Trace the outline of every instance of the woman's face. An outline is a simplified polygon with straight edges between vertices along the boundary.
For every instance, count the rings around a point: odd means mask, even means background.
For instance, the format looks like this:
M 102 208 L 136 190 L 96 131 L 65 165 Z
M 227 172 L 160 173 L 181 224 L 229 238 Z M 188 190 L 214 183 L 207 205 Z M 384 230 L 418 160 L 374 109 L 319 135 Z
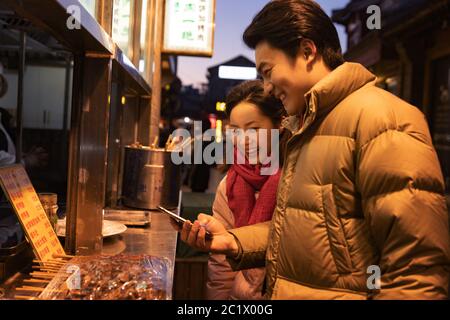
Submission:
M 261 163 L 259 156 L 260 149 L 263 155 L 271 155 L 271 129 L 279 129 L 279 127 L 275 126 L 271 118 L 263 114 L 261 110 L 254 104 L 249 102 L 242 102 L 234 107 L 230 115 L 230 129 L 236 130 L 240 133 L 234 142 L 242 151 L 246 149 L 245 154 L 248 159 L 252 159 L 251 155 L 258 156 L 257 161 Z M 266 136 L 260 134 L 264 131 L 267 132 Z

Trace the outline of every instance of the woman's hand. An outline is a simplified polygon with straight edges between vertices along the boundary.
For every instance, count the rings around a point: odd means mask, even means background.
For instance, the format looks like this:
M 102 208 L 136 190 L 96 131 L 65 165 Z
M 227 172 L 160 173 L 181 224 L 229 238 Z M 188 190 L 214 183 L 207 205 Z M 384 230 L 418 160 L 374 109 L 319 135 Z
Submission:
M 221 254 L 225 254 L 231 257 L 236 257 L 238 253 L 238 246 L 233 235 L 229 233 L 223 225 L 216 219 L 210 215 L 200 214 L 197 219 L 193 224 L 189 221 L 187 221 L 181 226 L 176 224 L 176 222 L 172 221 L 172 225 L 179 231 L 181 232 L 181 240 L 185 242 L 190 246 L 200 251 L 216 253 Z M 206 240 L 206 230 L 212 235 L 212 240 Z

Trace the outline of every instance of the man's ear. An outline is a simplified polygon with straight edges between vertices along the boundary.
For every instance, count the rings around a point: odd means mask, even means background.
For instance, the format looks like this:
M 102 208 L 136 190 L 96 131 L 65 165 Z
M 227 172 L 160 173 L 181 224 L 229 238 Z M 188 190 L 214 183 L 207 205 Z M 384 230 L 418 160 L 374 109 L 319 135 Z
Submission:
M 309 63 L 315 60 L 317 56 L 317 48 L 314 42 L 308 39 L 303 39 L 301 42 L 299 49 L 299 53 L 300 57 L 306 61 L 306 63 Z

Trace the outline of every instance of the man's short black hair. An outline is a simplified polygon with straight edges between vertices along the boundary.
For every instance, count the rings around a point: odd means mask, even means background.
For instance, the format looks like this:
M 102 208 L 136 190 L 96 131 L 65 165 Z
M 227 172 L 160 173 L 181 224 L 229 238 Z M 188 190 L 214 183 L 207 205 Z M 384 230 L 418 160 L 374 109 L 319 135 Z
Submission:
M 333 70 L 342 64 L 344 61 L 337 31 L 331 20 L 318 4 L 311 0 L 272 0 L 257 14 L 244 33 L 243 38 L 247 46 L 253 49 L 262 41 L 266 41 L 273 47 L 281 50 L 294 59 L 297 55 L 302 39 L 308 39 L 314 42 L 317 48 L 318 52 L 323 58 L 326 65 Z

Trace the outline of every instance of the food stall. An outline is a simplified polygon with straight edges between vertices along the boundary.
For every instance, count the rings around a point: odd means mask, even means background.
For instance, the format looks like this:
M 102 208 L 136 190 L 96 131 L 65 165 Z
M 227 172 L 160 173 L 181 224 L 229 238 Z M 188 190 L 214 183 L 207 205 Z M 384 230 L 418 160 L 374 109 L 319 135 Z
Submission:
M 161 72 L 161 54 L 162 2 L 153 0 L 102 0 L 90 1 L 64 0 L 3 0 L 0 6 L 0 11 L 8 16 L 4 28 L 20 35 L 17 47 L 8 50 L 16 50 L 19 57 L 17 101 L 17 163 L 21 162 L 20 158 L 23 135 L 23 117 L 31 112 L 26 109 L 27 86 L 22 86 L 29 73 L 27 65 L 31 57 L 40 63 L 45 60 L 57 60 L 65 69 L 65 84 L 61 90 L 54 84 L 42 96 L 53 95 L 62 90 L 64 98 L 63 126 L 55 135 L 62 138 L 61 169 L 52 175 L 67 173 L 66 185 L 58 189 L 63 195 L 65 221 L 59 223 L 56 229 L 66 253 L 44 261 L 33 254 L 29 245 L 21 244 L 26 247 L 17 259 L 11 259 L 12 254 L 5 253 L 9 262 L 7 277 L 0 282 L 0 299 L 171 299 L 177 234 L 172 228 L 168 217 L 155 210 L 155 204 L 164 204 L 174 211 L 179 211 L 180 198 L 177 169 L 164 164 L 162 155 L 168 152 L 148 147 L 158 134 Z M 163 189 L 163 193 L 149 205 L 125 207 L 122 201 L 124 179 L 148 188 Z M 76 287 L 66 288 L 71 275 L 78 276 L 78 286 L 88 285 L 89 289 L 82 292 Z M 36 192 L 44 190 L 50 175 L 41 173 L 42 188 L 33 183 Z M 142 196 L 142 190 L 128 192 L 130 203 Z M 103 272 L 109 274 L 109 278 L 92 276 Z M 49 122 L 49 112 L 44 110 L 44 122 Z M 129 156 L 133 152 L 141 153 L 140 157 Z M 148 175 L 144 182 L 138 179 L 142 175 Z M 123 274 L 125 270 L 133 270 L 130 275 Z M 165 183 L 169 174 L 171 184 Z M 38 39 L 45 39 L 44 45 Z

